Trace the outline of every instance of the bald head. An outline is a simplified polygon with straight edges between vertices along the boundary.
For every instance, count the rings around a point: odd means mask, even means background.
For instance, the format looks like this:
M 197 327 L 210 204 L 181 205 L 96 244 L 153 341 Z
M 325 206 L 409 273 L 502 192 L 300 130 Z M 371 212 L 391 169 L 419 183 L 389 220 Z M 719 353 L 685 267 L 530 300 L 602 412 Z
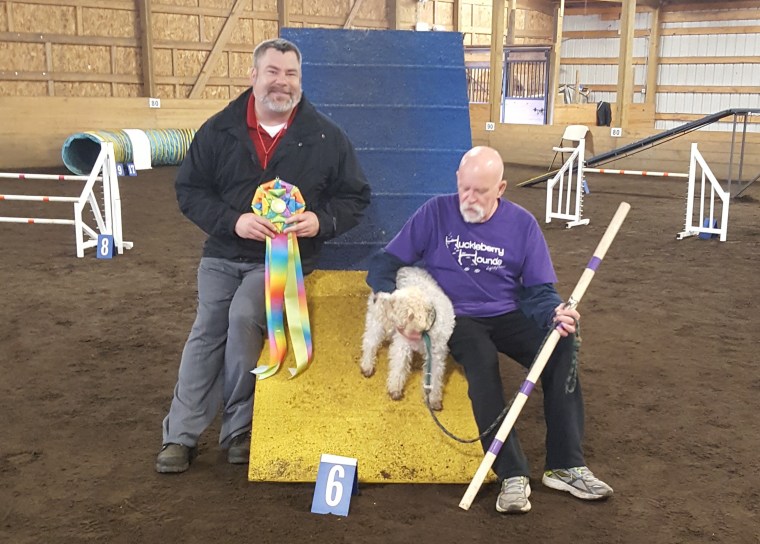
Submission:
M 498 202 L 506 187 L 507 183 L 503 178 L 504 168 L 501 156 L 495 149 L 483 146 L 478 146 L 467 152 L 461 160 L 457 174 L 457 185 L 460 204 L 460 211 L 464 220 L 471 223 L 482 223 L 491 218 L 498 206 Z
M 500 182 L 503 178 L 504 169 L 503 165 L 503 161 L 498 151 L 490 147 L 482 146 L 477 146 L 468 151 L 462 158 L 459 165 L 459 171 L 464 171 L 470 174 L 475 174 L 490 178 L 496 183 Z

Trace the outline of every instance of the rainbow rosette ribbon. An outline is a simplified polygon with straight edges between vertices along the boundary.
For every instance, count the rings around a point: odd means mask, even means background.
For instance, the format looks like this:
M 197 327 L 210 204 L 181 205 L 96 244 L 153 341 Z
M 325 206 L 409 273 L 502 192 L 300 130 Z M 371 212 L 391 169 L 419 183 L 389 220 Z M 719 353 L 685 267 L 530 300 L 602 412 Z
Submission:
M 278 232 L 273 238 L 267 237 L 265 263 L 265 295 L 270 361 L 269 365 L 256 367 L 253 372 L 260 381 L 277 373 L 287 353 L 287 341 L 285 332 L 284 313 L 287 313 L 288 328 L 296 362 L 296 368 L 289 368 L 292 378 L 300 374 L 308 368 L 312 357 L 312 343 L 304 280 L 297 238 L 294 234 L 283 232 L 287 218 L 305 211 L 305 202 L 299 188 L 277 178 L 258 187 L 253 199 L 252 208 L 254 213 L 271 221 Z

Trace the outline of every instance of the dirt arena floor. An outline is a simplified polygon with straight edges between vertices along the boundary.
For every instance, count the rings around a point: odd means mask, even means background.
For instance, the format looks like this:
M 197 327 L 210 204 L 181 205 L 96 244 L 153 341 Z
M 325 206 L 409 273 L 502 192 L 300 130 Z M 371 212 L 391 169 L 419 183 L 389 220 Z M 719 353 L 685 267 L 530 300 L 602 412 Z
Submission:
M 312 484 L 249 483 L 245 467 L 228 465 L 216 446 L 217 425 L 204 434 L 198 460 L 185 475 L 156 475 L 152 466 L 161 442 L 161 421 L 170 403 L 180 353 L 195 314 L 195 273 L 203 235 L 179 214 L 173 194 L 174 168 L 166 167 L 121 180 L 125 233 L 136 247 L 113 261 L 96 260 L 93 249 L 77 260 L 70 226 L 0 224 L 0 369 L 0 543 L 293 543 L 483 543 L 487 542 L 630 543 L 760 543 L 760 437 L 757 417 L 760 392 L 757 298 L 760 293 L 760 183 L 731 204 L 728 241 L 674 238 L 684 225 L 685 181 L 593 176 L 584 211 L 592 224 L 567 231 L 558 221 L 544 227 L 560 280 L 560 294 L 569 296 L 620 201 L 628 201 L 633 208 L 578 309 L 584 314 L 581 371 L 586 402 L 586 453 L 589 466 L 615 488 L 615 496 L 605 503 L 586 503 L 540 485 L 544 431 L 539 390 L 530 398 L 517 425 L 533 467 L 533 511 L 524 516 L 505 516 L 495 513 L 496 484 L 485 485 L 467 513 L 457 507 L 466 485 L 362 485 L 347 517 L 311 514 Z M 544 188 L 509 188 L 508 196 L 543 218 Z M 507 363 L 503 370 L 510 398 L 524 376 L 515 363 Z M 36 211 L 38 206 L 4 202 L 2 216 Z M 510 167 L 507 175 L 514 181 L 526 180 L 537 171 Z M 35 182 L 35 194 L 54 194 L 60 182 Z M 16 182 L 0 181 L 0 194 L 18 192 Z

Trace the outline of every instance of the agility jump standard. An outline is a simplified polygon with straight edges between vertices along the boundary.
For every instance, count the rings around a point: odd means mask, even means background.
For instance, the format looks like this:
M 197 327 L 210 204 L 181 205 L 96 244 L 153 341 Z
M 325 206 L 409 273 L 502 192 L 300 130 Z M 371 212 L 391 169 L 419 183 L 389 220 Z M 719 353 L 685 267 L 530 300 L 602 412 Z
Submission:
M 0 223 L 55 224 L 74 225 L 75 231 L 77 257 L 84 258 L 84 249 L 97 246 L 99 234 L 112 235 L 114 244 L 119 254 L 133 246 L 132 242 L 123 241 L 121 213 L 121 202 L 112 143 L 104 143 L 91 172 L 88 176 L 9 173 L 0 173 L 0 178 L 26 180 L 86 181 L 84 188 L 79 196 L 7 195 L 0 195 L 0 200 L 12 201 L 63 202 L 73 203 L 74 219 L 25 218 L 21 217 L 0 217 Z M 95 230 L 82 219 L 82 212 L 89 203 L 96 225 Z M 101 213 L 100 207 L 94 191 L 95 182 L 102 182 L 103 192 L 103 207 L 105 214 Z
M 585 167 L 585 140 L 580 140 L 576 148 L 554 149 L 573 152 L 554 177 L 547 181 L 547 188 L 545 222 L 550 223 L 552 219 L 567 220 L 566 228 L 588 224 L 590 219 L 582 219 L 584 183 L 586 173 L 629 175 L 649 177 L 684 178 L 688 181 L 685 229 L 676 236 L 679 240 L 689 236 L 709 237 L 717 234 L 722 242 L 726 240 L 730 194 L 724 191 L 699 151 L 696 143 L 692 143 L 690 157 L 689 173 L 682 173 L 618 169 L 592 168 Z M 695 187 L 698 166 L 701 170 L 701 188 L 699 202 L 699 222 L 695 224 L 694 218 L 695 198 Z M 716 205 L 716 196 L 720 201 L 720 227 L 718 223 Z M 709 214 L 705 214 L 706 202 L 709 197 Z M 706 180 L 710 181 L 709 192 L 706 184 Z
M 465 510 L 469 509 L 486 476 L 505 441 L 557 344 L 561 336 L 556 327 L 549 335 L 514 400 L 507 414 L 458 506 Z M 578 305 L 630 209 L 630 205 L 623 201 L 619 206 L 573 292 L 565 305 L 566 308 L 573 309 Z
M 574 226 L 589 224 L 589 219 L 582 219 L 582 210 L 583 194 L 585 139 L 580 139 L 576 148 L 553 148 L 558 151 L 572 151 L 571 155 L 554 177 L 547 182 L 546 211 L 545 223 L 550 223 L 552 219 L 569 220 L 565 227 L 570 228 Z M 555 207 L 554 200 L 555 187 L 557 187 L 557 198 Z
M 686 237 L 697 235 L 708 238 L 714 235 L 718 235 L 720 241 L 726 241 L 727 235 L 728 218 L 730 195 L 728 191 L 723 190 L 720 184 L 704 159 L 697 149 L 697 144 L 693 142 L 691 155 L 684 231 L 677 234 L 676 238 L 680 240 Z M 701 179 L 699 203 L 699 222 L 694 225 L 694 212 L 697 166 L 701 169 Z M 716 200 L 716 195 L 720 201 L 721 215 L 720 225 L 718 228 L 717 213 L 715 208 Z M 705 217 L 705 204 L 708 197 L 706 192 L 709 191 L 709 214 Z M 709 188 L 708 188 L 705 180 L 709 180 Z

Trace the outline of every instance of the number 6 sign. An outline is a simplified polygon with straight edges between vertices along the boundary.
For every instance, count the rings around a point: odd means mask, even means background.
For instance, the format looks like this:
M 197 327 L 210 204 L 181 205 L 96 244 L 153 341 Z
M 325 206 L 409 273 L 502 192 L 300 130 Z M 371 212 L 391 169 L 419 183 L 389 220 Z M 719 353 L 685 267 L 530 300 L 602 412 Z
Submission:
M 325 514 L 330 513 L 347 517 L 351 496 L 358 493 L 358 464 L 357 459 L 327 454 L 321 454 L 311 512 Z

